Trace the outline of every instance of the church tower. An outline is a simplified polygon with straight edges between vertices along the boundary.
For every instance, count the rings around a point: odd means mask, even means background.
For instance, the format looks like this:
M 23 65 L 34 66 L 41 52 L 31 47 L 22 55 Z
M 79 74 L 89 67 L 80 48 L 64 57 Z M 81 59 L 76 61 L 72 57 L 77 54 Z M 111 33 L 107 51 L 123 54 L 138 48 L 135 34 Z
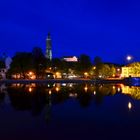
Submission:
M 49 32 L 46 40 L 46 58 L 50 60 L 51 62 L 52 58 L 52 45 L 50 33 Z

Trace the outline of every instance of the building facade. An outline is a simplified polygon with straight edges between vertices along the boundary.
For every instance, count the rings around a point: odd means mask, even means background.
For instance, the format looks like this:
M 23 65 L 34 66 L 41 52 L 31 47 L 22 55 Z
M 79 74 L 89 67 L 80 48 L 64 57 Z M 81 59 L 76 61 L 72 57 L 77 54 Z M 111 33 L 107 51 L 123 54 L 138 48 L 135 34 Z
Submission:
M 49 32 L 46 40 L 46 55 L 45 55 L 48 60 L 49 58 L 50 62 L 52 59 L 52 43 L 50 34 Z
M 78 58 L 75 56 L 70 56 L 68 57 L 64 57 L 63 60 L 67 62 L 78 62 Z
M 129 76 L 134 77 L 140 77 L 140 73 L 135 71 L 135 68 L 132 66 L 126 66 L 122 67 L 122 72 L 121 77 L 131 77 Z

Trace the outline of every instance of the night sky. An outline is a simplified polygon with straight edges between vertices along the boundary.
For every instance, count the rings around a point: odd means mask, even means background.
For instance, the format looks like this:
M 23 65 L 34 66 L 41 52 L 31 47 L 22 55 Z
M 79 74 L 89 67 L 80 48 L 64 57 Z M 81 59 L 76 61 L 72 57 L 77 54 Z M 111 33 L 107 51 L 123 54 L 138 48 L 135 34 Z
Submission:
M 104 62 L 110 62 L 121 63 L 125 61 L 125 57 L 129 54 L 133 56 L 133 61 L 140 61 L 140 2 L 132 0 L 131 1 L 123 0 L 59 0 L 0 0 L 0 53 L 4 52 L 8 55 L 13 56 L 15 52 L 24 51 L 31 51 L 34 46 L 41 47 L 45 54 L 46 37 L 49 31 L 51 33 L 53 49 L 53 57 L 59 57 L 64 56 L 85 54 L 89 55 L 92 59 L 96 56 L 101 56 Z

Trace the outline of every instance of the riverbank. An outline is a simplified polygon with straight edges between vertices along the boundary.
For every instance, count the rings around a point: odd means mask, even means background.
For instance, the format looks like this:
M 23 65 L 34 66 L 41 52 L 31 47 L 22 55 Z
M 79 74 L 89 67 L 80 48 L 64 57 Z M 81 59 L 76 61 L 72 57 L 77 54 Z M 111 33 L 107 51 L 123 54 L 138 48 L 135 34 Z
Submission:
M 122 79 L 110 79 L 112 80 L 106 79 L 108 80 L 104 79 L 97 79 L 99 80 L 95 79 L 44 79 L 46 80 L 39 79 L 33 80 L 25 79 L 15 80 L 11 79 L 7 79 L 5 80 L 0 80 L 0 83 L 6 83 L 8 84 L 12 83 L 10 84 L 15 83 L 27 84 L 34 83 L 47 83 L 45 84 L 50 83 L 88 83 L 97 84 L 101 84 L 116 83 L 114 84 L 119 83 L 124 83 L 124 80 Z

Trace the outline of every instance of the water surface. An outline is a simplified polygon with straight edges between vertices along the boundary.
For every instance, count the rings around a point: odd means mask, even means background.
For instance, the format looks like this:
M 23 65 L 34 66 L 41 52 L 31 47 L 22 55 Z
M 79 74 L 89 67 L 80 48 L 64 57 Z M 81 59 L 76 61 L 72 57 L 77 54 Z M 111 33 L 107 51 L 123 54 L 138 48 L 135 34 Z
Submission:
M 115 85 L 109 84 L 102 85 L 84 84 L 75 84 L 71 83 L 67 84 L 60 84 L 17 84 L 1 85 L 0 92 L 0 139 L 2 140 L 21 139 L 19 140 L 32 139 L 47 139 L 54 140 L 58 139 L 62 140 L 66 140 L 105 139 L 139 139 L 140 121 L 140 87 L 131 87 L 120 84 Z

